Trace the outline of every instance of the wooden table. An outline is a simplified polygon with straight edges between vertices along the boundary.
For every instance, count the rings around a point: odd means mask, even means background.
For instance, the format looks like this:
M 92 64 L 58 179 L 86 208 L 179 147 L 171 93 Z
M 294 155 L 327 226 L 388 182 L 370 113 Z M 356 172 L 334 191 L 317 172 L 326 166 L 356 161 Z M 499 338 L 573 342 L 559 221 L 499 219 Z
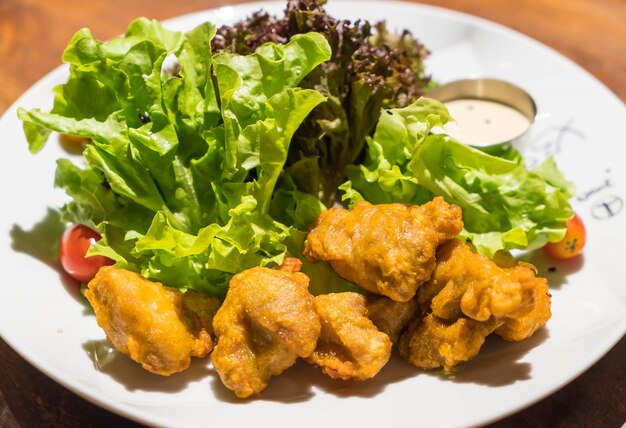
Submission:
M 96 37 L 105 39 L 122 33 L 130 20 L 140 15 L 163 19 L 203 9 L 235 3 L 223 0 L 190 0 L 173 2 L 165 0 L 135 0 L 126 2 L 65 0 L 0 0 L 0 115 L 25 90 L 59 63 L 62 50 L 75 31 L 84 26 L 89 26 Z M 603 82 L 624 101 L 626 96 L 626 0 L 426 0 L 422 2 L 474 14 L 503 24 L 526 34 L 554 48 L 586 69 Z M 90 404 L 47 378 L 19 356 L 0 338 L 0 427 L 70 426 L 119 427 L 132 427 L 136 424 Z M 529 408 L 497 423 L 492 427 L 530 426 L 571 427 L 617 427 L 626 422 L 626 340 L 622 339 L 618 345 L 588 371 L 563 389 Z

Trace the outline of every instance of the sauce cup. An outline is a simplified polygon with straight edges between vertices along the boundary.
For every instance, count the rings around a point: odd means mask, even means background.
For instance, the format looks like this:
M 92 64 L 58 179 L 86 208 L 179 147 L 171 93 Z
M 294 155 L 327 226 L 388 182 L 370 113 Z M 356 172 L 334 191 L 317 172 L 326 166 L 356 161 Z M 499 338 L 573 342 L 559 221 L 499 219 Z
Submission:
M 523 89 L 509 82 L 496 79 L 483 78 L 459 80 L 444 84 L 430 91 L 426 96 L 442 102 L 448 109 L 454 121 L 450 122 L 443 127 L 434 129 L 434 133 L 445 133 L 459 141 L 470 146 L 478 148 L 488 153 L 495 154 L 507 149 L 524 135 L 533 123 L 537 112 L 536 105 L 532 97 Z

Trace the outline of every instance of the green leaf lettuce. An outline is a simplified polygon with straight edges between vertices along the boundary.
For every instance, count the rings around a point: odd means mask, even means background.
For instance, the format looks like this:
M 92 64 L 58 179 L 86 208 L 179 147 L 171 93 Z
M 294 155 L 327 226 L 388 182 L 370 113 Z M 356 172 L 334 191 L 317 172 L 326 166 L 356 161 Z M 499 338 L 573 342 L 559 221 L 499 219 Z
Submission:
M 443 196 L 446 201 L 462 207 L 465 228 L 459 237 L 472 242 L 479 252 L 491 257 L 499 250 L 532 249 L 562 239 L 566 229 L 565 223 L 574 214 L 568 202 L 573 190 L 571 184 L 566 181 L 551 158 L 535 170 L 527 170 L 519 153 L 512 150 L 499 156 L 493 156 L 458 142 L 445 135 L 429 133 L 433 127 L 443 125 L 451 119 L 445 107 L 434 99 L 422 98 L 405 108 L 384 110 L 381 114 L 375 133 L 367 142 L 368 148 L 364 164 L 348 167 L 347 174 L 349 181 L 343 184 L 344 200 L 352 204 L 363 198 L 373 203 L 401 202 L 423 204 L 436 195 Z
M 70 66 L 70 80 L 54 89 L 54 106 L 50 112 L 18 110 L 32 152 L 42 149 L 51 131 L 76 135 L 91 139 L 83 152 L 86 165 L 82 169 L 67 160 L 59 160 L 55 182 L 73 199 L 63 209 L 63 220 L 90 225 L 100 231 L 103 238 L 89 252 L 113 258 L 119 265 L 171 286 L 195 289 L 223 297 L 231 276 L 249 267 L 280 264 L 288 253 L 287 241 L 293 242 L 291 227 L 272 218 L 269 214 L 275 188 L 283 171 L 292 135 L 311 110 L 326 99 L 318 91 L 296 87 L 302 78 L 331 56 L 326 39 L 315 33 L 294 36 L 286 45 L 266 44 L 247 56 L 223 53 L 213 56 L 209 48 L 216 28 L 208 22 L 186 33 L 168 31 L 156 21 L 140 19 L 131 23 L 125 36 L 106 42 L 97 41 L 87 29 L 77 32 L 62 56 Z M 288 220 L 302 228 L 316 211 L 309 198 L 299 195 L 311 208 L 294 208 L 302 204 L 284 199 L 285 195 L 296 195 L 285 186 L 281 203 L 294 207 Z M 179 69 L 168 70 L 167 62 L 173 57 Z

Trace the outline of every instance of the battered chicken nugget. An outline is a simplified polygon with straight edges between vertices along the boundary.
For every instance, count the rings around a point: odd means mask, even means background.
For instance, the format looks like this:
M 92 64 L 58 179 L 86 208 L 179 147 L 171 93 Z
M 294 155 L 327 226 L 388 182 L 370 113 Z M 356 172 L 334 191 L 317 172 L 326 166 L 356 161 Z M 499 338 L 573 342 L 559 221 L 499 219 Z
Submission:
M 314 352 L 305 361 L 318 366 L 330 377 L 346 380 L 350 379 L 365 380 L 375 376 L 389 360 L 391 353 L 392 343 L 388 335 L 378 330 L 367 316 L 366 297 L 360 294 L 348 292 L 320 295 L 315 297 L 315 307 L 321 319 L 321 334 Z
M 367 290 L 403 302 L 409 301 L 422 283 L 429 279 L 435 267 L 435 251 L 440 244 L 453 238 L 463 229 L 461 210 L 458 206 L 447 204 L 440 196 L 421 206 L 415 206 L 397 203 L 374 205 L 361 200 L 350 212 L 344 209 L 332 208 L 322 213 L 312 225 L 304 245 L 304 254 L 310 261 L 319 260 L 328 261 L 337 274 Z
M 400 340 L 400 355 L 420 368 L 427 369 L 441 367 L 448 371 L 461 362 L 466 361 L 478 353 L 486 336 L 494 331 L 507 340 L 521 340 L 527 338 L 544 325 L 550 317 L 550 301 L 546 279 L 537 277 L 533 265 L 517 261 L 509 255 L 499 254 L 493 261 L 475 252 L 466 244 L 453 240 L 441 246 L 437 253 L 437 265 L 431 279 L 419 289 L 417 299 L 421 310 L 430 313 L 422 320 L 415 320 Z
M 386 297 L 382 296 L 373 296 L 367 298 L 367 303 L 368 317 L 379 330 L 387 334 L 390 338 L 392 343 L 396 343 L 402 331 L 416 315 L 417 311 L 417 303 L 415 299 L 412 299 L 407 302 L 397 302 Z
M 321 329 L 319 317 L 315 310 L 314 298 L 308 291 L 309 279 L 305 274 L 298 272 L 302 263 L 296 259 L 288 259 L 279 270 L 262 267 L 252 268 L 238 274 L 231 279 L 229 289 L 223 304 L 214 318 L 213 325 L 217 339 L 217 343 L 211 357 L 212 362 L 224 385 L 241 398 L 260 392 L 266 387 L 270 378 L 281 373 L 294 364 L 297 358 L 309 356 L 315 348 Z
M 429 299 L 424 295 L 433 296 L 430 306 L 433 314 L 443 319 L 454 320 L 463 315 L 478 321 L 487 321 L 491 316 L 500 317 L 504 316 L 513 317 L 529 312 L 535 305 L 535 288 L 546 286 L 546 279 L 537 277 L 533 266 L 527 263 L 512 263 L 507 260 L 500 263 L 511 267 L 500 267 L 495 262 L 480 254 L 473 252 L 469 246 L 457 240 L 453 240 L 443 245 L 437 252 L 437 266 L 429 283 L 420 290 L 419 300 L 422 304 Z
M 191 357 L 204 357 L 212 350 L 213 343 L 210 337 L 212 318 L 220 304 L 218 299 L 190 291 L 184 294 L 177 290 L 149 280 L 134 272 L 108 266 L 101 268 L 93 280 L 89 282 L 85 295 L 94 309 L 98 323 L 116 348 L 140 364 L 148 371 L 165 376 L 182 371 L 190 365 Z
M 519 314 L 514 317 L 505 317 L 503 325 L 496 329 L 494 333 L 508 341 L 521 341 L 531 336 L 538 330 L 544 326 L 551 317 L 551 296 L 548 290 L 547 280 L 537 283 L 534 294 L 534 305 L 526 314 Z
M 401 337 L 399 343 L 399 355 L 416 366 L 425 369 L 433 369 L 442 367 L 447 371 L 451 371 L 453 367 L 462 362 L 467 361 L 477 355 L 485 340 L 486 336 L 493 332 L 504 321 L 499 321 L 494 318 L 484 322 L 463 318 L 450 322 L 430 314 L 423 318 L 419 318 L 412 322 L 407 331 Z

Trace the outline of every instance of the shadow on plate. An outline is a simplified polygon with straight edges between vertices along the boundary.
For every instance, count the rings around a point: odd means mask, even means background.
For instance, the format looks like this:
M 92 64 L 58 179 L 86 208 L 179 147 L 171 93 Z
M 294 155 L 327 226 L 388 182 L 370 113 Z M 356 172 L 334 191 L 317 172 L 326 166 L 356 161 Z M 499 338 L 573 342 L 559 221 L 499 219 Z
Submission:
M 426 371 L 418 369 L 403 360 L 394 352 L 390 361 L 376 377 L 363 382 L 335 380 L 323 374 L 319 369 L 300 360 L 283 374 L 272 379 L 267 388 L 260 395 L 240 400 L 230 391 L 224 387 L 215 371 L 211 370 L 211 384 L 215 397 L 219 400 L 235 404 L 259 400 L 289 403 L 306 401 L 314 397 L 316 390 L 342 398 L 349 397 L 374 397 L 384 392 L 388 386 L 406 379 L 421 376 L 435 376 L 444 381 L 459 383 L 472 383 L 492 387 L 502 387 L 531 378 L 531 364 L 518 361 L 528 352 L 545 341 L 548 337 L 547 329 L 542 329 L 530 338 L 524 341 L 512 343 L 503 340 L 496 336 L 490 336 L 477 357 L 459 366 L 451 374 L 440 371 Z
M 548 329 L 542 329 L 527 340 L 513 343 L 505 341 L 494 335 L 489 336 L 479 355 L 470 361 L 460 365 L 453 374 L 447 374 L 442 371 L 426 371 L 417 368 L 400 358 L 395 350 L 390 361 L 375 378 L 363 382 L 335 380 L 323 374 L 320 370 L 301 361 L 287 372 L 287 376 L 275 378 L 258 399 L 278 401 L 294 401 L 294 396 L 300 401 L 311 398 L 314 394 L 312 387 L 338 397 L 373 397 L 384 392 L 387 387 L 401 381 L 419 376 L 436 376 L 446 381 L 461 383 L 471 383 L 494 387 L 501 387 L 531 378 L 531 365 L 518 361 L 528 352 L 548 339 Z
M 80 292 L 80 282 L 73 279 L 60 267 L 59 254 L 59 245 L 62 235 L 65 230 L 65 224 L 61 219 L 59 211 L 48 207 L 45 216 L 29 230 L 24 230 L 21 226 L 14 224 L 10 232 L 11 241 L 13 250 L 28 255 L 45 264 L 53 270 L 58 273 L 59 279 L 68 294 L 81 304 L 86 305 L 85 315 L 93 313 L 88 303 Z
M 568 283 L 568 276 L 580 270 L 584 265 L 584 253 L 570 259 L 560 260 L 552 259 L 542 251 L 531 251 L 520 256 L 519 259 L 532 264 L 537 268 L 538 275 L 547 278 L 550 289 L 560 289 L 563 285 Z
M 323 373 L 318 368 L 300 360 L 283 374 L 271 379 L 268 387 L 258 395 L 244 399 L 237 398 L 232 391 L 228 390 L 221 382 L 216 372 L 212 370 L 212 379 L 211 384 L 215 397 L 221 401 L 237 404 L 243 404 L 253 401 L 268 401 L 288 403 L 308 401 L 315 396 L 315 389 L 341 398 L 350 397 L 360 397 L 367 398 L 380 395 L 389 385 L 417 375 L 421 373 L 397 356 L 395 351 L 390 361 L 375 378 L 364 381 L 346 381 L 333 379 Z
M 504 387 L 519 381 L 529 380 L 532 376 L 532 368 L 530 364 L 518 361 L 528 352 L 545 341 L 549 336 L 549 331 L 545 328 L 539 331 L 530 338 L 519 342 L 507 342 L 493 334 L 488 337 L 479 354 L 473 359 L 456 367 L 452 373 L 446 373 L 442 371 L 428 373 L 443 380 L 458 383 L 470 383 L 492 387 Z
M 130 391 L 143 391 L 175 393 L 184 390 L 188 384 L 210 376 L 210 386 L 217 400 L 234 404 L 244 404 L 253 401 L 267 401 L 287 403 L 309 401 L 320 391 L 340 398 L 355 397 L 371 398 L 383 393 L 387 387 L 395 383 L 419 376 L 434 376 L 444 381 L 458 383 L 472 383 L 492 387 L 503 387 L 532 377 L 530 364 L 518 361 L 528 352 L 545 341 L 549 334 L 547 329 L 542 329 L 532 337 L 524 341 L 511 343 L 494 336 L 489 336 L 479 355 L 474 359 L 459 366 L 451 374 L 440 371 L 426 371 L 418 369 L 403 360 L 394 352 L 390 361 L 375 378 L 364 381 L 345 381 L 333 379 L 323 374 L 319 369 L 300 360 L 283 374 L 271 379 L 267 388 L 259 395 L 243 399 L 238 398 L 223 385 L 218 375 L 210 364 L 210 358 L 200 359 L 193 358 L 189 369 L 168 377 L 158 376 L 143 369 L 128 357 L 112 349 L 110 344 L 107 340 L 88 341 L 83 346 L 97 370 L 109 376 Z
M 512 343 L 503 340 L 496 336 L 489 336 L 483 348 L 477 357 L 459 366 L 451 374 L 440 371 L 426 371 L 418 369 L 402 359 L 394 352 L 390 361 L 376 377 L 363 382 L 335 380 L 323 374 L 319 369 L 300 360 L 283 374 L 272 379 L 267 387 L 260 395 L 243 399 L 238 398 L 222 384 L 215 371 L 211 370 L 211 385 L 214 395 L 218 400 L 236 404 L 243 404 L 253 401 L 270 401 L 287 403 L 307 401 L 313 398 L 317 390 L 340 398 L 353 397 L 371 398 L 383 393 L 388 386 L 406 379 L 421 376 L 434 376 L 444 381 L 458 383 L 470 383 L 492 387 L 502 387 L 531 378 L 531 364 L 518 361 L 528 352 L 545 341 L 548 337 L 547 329 L 542 329 L 532 337 L 524 341 Z
M 190 366 L 186 371 L 169 376 L 160 376 L 143 369 L 128 357 L 115 350 L 107 339 L 86 341 L 82 346 L 93 363 L 96 370 L 109 376 L 130 391 L 141 391 L 174 393 L 184 390 L 188 384 L 195 382 L 207 377 L 213 370 L 208 366 L 209 360 L 193 358 Z
M 15 223 L 10 232 L 10 236 L 12 240 L 12 248 L 17 252 L 25 253 L 55 269 L 59 266 L 59 262 L 58 249 L 60 240 L 65 228 L 64 224 L 61 220 L 60 213 L 52 208 L 48 208 L 44 217 L 41 221 L 35 224 L 31 230 L 25 230 Z

